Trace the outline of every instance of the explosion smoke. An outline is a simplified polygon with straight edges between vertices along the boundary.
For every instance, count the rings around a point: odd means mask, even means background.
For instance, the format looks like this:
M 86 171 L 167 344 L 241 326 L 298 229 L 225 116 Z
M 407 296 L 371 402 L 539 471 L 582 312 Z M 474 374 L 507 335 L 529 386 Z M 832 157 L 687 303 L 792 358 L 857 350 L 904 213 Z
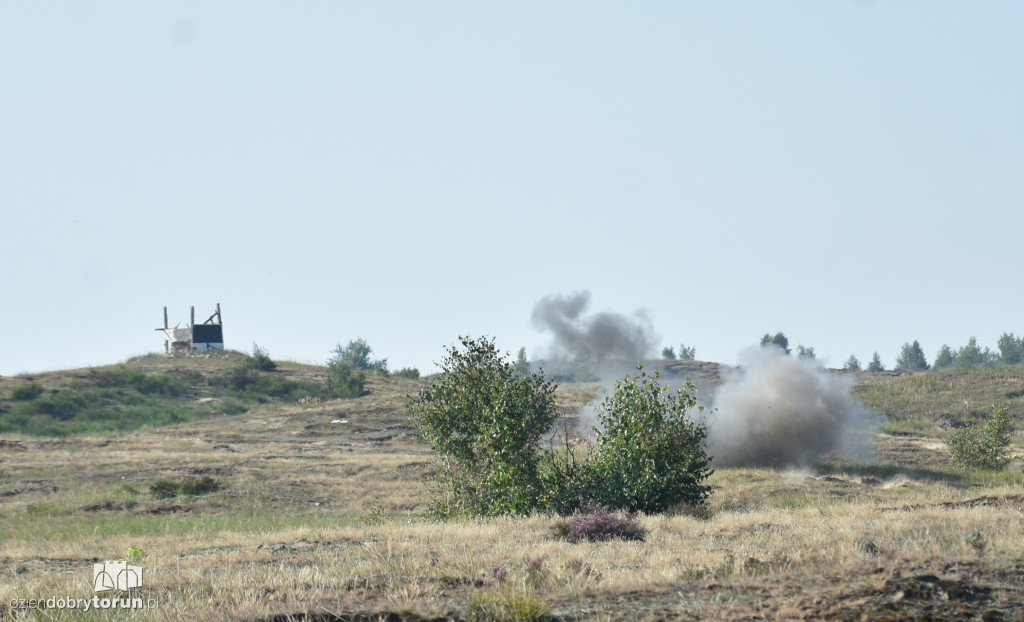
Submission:
M 654 333 L 649 319 L 641 312 L 637 312 L 634 319 L 618 313 L 606 311 L 584 317 L 590 298 L 589 290 L 565 295 L 549 295 L 540 300 L 533 309 L 532 322 L 538 330 L 551 332 L 553 336 L 550 355 L 573 360 L 588 356 L 593 360 L 599 362 L 615 360 L 626 361 L 631 365 L 649 355 L 658 340 Z
M 789 356 L 778 347 L 751 347 L 740 354 L 740 368 L 732 372 L 716 392 L 713 401 L 715 410 L 710 417 L 709 450 L 716 465 L 802 466 L 810 464 L 830 454 L 863 462 L 874 461 L 874 442 L 884 418 L 881 414 L 870 410 L 850 395 L 852 380 L 848 377 L 828 373 L 816 361 Z

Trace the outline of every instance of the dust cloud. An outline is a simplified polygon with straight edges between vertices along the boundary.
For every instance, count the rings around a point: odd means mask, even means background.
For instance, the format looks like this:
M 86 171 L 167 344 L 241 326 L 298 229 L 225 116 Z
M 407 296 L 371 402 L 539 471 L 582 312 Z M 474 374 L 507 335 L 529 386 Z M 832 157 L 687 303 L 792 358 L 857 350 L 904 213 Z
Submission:
M 740 367 L 725 372 L 725 381 L 714 393 L 709 421 L 709 452 L 714 458 L 714 465 L 800 466 L 810 465 L 828 456 L 864 463 L 875 461 L 874 444 L 884 416 L 867 408 L 852 396 L 852 378 L 826 371 L 817 361 L 788 355 L 777 346 L 763 347 L 754 346 L 740 353 Z

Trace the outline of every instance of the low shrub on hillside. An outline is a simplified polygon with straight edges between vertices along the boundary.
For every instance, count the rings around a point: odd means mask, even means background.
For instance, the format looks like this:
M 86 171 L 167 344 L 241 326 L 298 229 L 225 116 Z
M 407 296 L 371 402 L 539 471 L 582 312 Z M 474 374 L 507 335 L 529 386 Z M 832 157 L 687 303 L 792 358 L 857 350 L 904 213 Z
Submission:
M 32 384 L 24 385 L 17 387 L 11 392 L 11 399 L 15 401 L 25 401 L 32 400 L 40 396 L 44 391 L 43 387 L 37 384 L 33 383 Z
M 271 358 L 268 351 L 254 342 L 251 355 L 242 360 L 241 366 L 245 369 L 249 369 L 257 371 L 270 372 L 276 370 L 277 364 Z
M 162 499 L 185 495 L 196 496 L 211 493 L 221 489 L 223 485 L 212 476 L 203 476 L 199 478 L 190 477 L 177 481 L 166 479 L 160 479 L 150 485 L 150 493 L 158 499 Z
M 407 379 L 418 379 L 420 376 L 420 371 L 416 368 L 402 368 L 391 375 L 396 378 Z
M 951 456 L 950 461 L 958 470 L 969 471 L 978 469 L 989 470 L 1000 470 L 1010 462 L 1010 446 L 1014 428 L 1009 412 L 1010 404 L 1005 403 L 994 407 L 991 416 L 984 423 L 956 431 L 948 437 L 947 443 Z

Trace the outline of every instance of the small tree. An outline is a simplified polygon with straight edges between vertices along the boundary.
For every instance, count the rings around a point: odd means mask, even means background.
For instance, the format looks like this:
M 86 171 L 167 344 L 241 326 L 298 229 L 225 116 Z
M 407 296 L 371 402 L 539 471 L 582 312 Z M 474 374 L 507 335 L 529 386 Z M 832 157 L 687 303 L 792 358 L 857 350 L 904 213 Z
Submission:
M 530 370 L 530 365 L 527 356 L 527 351 L 525 347 L 521 347 L 518 352 L 516 362 L 514 367 L 517 374 L 524 376 L 528 375 Z
M 351 364 L 357 369 L 371 371 L 379 371 L 387 374 L 387 359 L 371 359 L 372 349 L 364 339 L 360 338 L 352 340 L 344 347 L 338 344 L 334 351 L 336 357 Z
M 885 369 L 881 362 L 878 352 L 874 352 L 872 358 L 867 367 L 867 371 L 872 372 L 878 372 L 885 371 Z
M 437 378 L 407 402 L 420 436 L 438 455 L 436 482 L 441 496 L 433 509 L 439 516 L 523 514 L 537 508 L 541 501 L 541 489 L 538 468 L 540 440 L 558 418 L 554 397 L 555 385 L 538 374 L 520 375 L 499 351 L 491 339 L 460 337 L 461 347 L 448 347 Z
M 933 370 L 938 370 L 952 367 L 955 362 L 955 356 L 950 347 L 944 344 L 936 355 L 933 365 Z
M 860 362 L 855 355 L 851 355 L 844 365 L 844 369 L 854 371 L 860 371 L 862 368 Z
M 1024 362 L 1024 337 L 1019 338 L 1015 338 L 1013 333 L 1003 333 L 1000 337 L 997 343 L 1000 353 L 1000 363 L 1007 365 L 1012 365 Z
M 338 344 L 334 351 L 334 356 L 327 361 L 327 392 L 331 397 L 350 398 L 357 397 L 363 394 L 365 383 L 365 372 L 354 365 L 348 356 L 347 352 Z
M 672 360 L 676 359 L 675 351 L 672 346 L 663 348 L 662 353 L 662 357 L 665 359 Z
M 775 334 L 774 336 L 767 332 L 761 339 L 760 345 L 763 347 L 773 344 L 782 348 L 785 353 L 789 355 L 790 351 L 788 347 L 788 338 L 780 331 Z
M 276 370 L 276 363 L 271 359 L 268 351 L 254 342 L 252 352 L 249 358 L 243 360 L 242 367 L 245 369 L 249 369 L 268 372 Z
M 612 509 L 648 512 L 659 512 L 681 504 L 700 506 L 705 504 L 712 489 L 703 482 L 714 472 L 709 467 L 711 458 L 706 451 L 707 426 L 690 415 L 696 404 L 695 387 L 689 380 L 683 388 L 674 393 L 659 384 L 657 372 L 652 376 L 643 371 L 643 365 L 638 365 L 639 374 L 617 382 L 615 390 L 598 408 L 598 417 L 604 427 L 597 431 L 596 445 L 585 469 L 590 490 L 597 504 Z
M 923 351 L 918 341 L 916 339 L 912 344 L 908 343 L 904 343 L 900 354 L 896 362 L 897 369 L 908 370 L 927 370 L 929 366 Z
M 695 360 L 695 346 L 689 347 L 682 343 L 680 346 L 678 358 L 682 360 Z
M 978 346 L 975 337 L 971 337 L 967 345 L 961 348 L 957 353 L 954 366 L 959 369 L 968 369 L 996 364 L 995 363 L 998 357 L 987 348 L 983 350 Z
M 1010 460 L 1010 446 L 1014 428 L 1009 412 L 1010 403 L 1005 403 L 994 407 L 991 416 L 984 423 L 956 431 L 948 437 L 947 442 L 951 456 L 950 461 L 957 468 L 963 471 L 968 471 L 977 469 L 994 470 L 1002 469 Z
M 806 359 L 815 359 L 815 352 L 813 347 L 807 347 L 805 348 L 802 344 L 797 346 L 798 357 Z

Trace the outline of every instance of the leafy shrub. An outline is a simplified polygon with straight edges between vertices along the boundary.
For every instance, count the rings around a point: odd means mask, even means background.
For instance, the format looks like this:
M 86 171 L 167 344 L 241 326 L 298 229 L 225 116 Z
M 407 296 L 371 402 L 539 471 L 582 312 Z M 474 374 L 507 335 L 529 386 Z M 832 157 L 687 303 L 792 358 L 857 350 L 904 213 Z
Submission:
M 242 368 L 249 369 L 260 371 L 269 372 L 276 370 L 277 365 L 270 357 L 269 352 L 254 342 L 252 352 L 250 356 L 242 361 Z
M 659 374 L 649 375 L 638 365 L 639 374 L 617 382 L 614 393 L 606 398 L 596 412 L 603 428 L 597 432 L 596 443 L 583 468 L 584 478 L 594 502 L 603 507 L 651 513 L 659 512 L 680 504 L 700 506 L 705 504 L 712 488 L 703 483 L 713 472 L 709 467 L 711 458 L 706 451 L 707 427 L 703 421 L 694 420 L 690 414 L 696 405 L 696 388 L 690 380 L 674 394 L 658 383 Z
M 678 359 L 682 360 L 695 360 L 695 346 L 688 347 L 684 344 L 680 344 Z
M 403 368 L 393 373 L 393 377 L 405 379 L 417 379 L 420 377 L 420 373 L 417 368 L 411 367 L 413 368 Z
M 991 416 L 982 424 L 959 430 L 951 434 L 946 441 L 951 455 L 950 462 L 960 471 L 969 471 L 977 469 L 998 470 L 1006 466 L 1010 459 L 1010 445 L 1014 427 L 1009 411 L 1010 403 L 1006 403 L 994 407 Z
M 148 553 L 143 548 L 136 546 L 130 546 L 126 553 L 125 558 L 130 564 L 138 564 L 148 557 Z
M 359 338 L 351 341 L 343 348 L 339 342 L 334 351 L 335 359 L 349 363 L 356 369 L 367 371 L 378 371 L 387 373 L 387 359 L 371 359 L 372 349 L 364 339 Z
M 787 354 L 791 353 L 788 347 L 788 338 L 780 331 L 775 334 L 774 336 L 767 332 L 761 339 L 760 346 L 765 347 L 773 344 L 781 348 Z
M 329 396 L 341 398 L 353 398 L 358 397 L 364 393 L 365 379 L 365 374 L 362 369 L 357 369 L 352 363 L 336 355 L 327 362 L 327 392 Z
M 499 352 L 492 339 L 460 337 L 461 347 L 446 348 L 447 354 L 440 365 L 442 372 L 407 403 L 421 437 L 438 455 L 437 484 L 440 496 L 433 509 L 438 516 L 524 514 L 538 507 L 541 495 L 538 467 L 538 450 L 541 439 L 558 417 L 554 400 L 555 385 L 539 374 L 520 375 L 506 357 Z
M 230 416 L 243 414 L 249 411 L 249 407 L 239 401 L 232 399 L 226 399 L 220 404 L 219 411 L 224 414 Z
M 620 510 L 615 512 L 602 508 L 595 508 L 583 513 L 577 513 L 565 520 L 557 522 L 555 526 L 555 532 L 557 536 L 572 543 L 577 543 L 583 541 L 606 541 L 616 539 L 642 541 L 646 538 L 646 530 L 635 517 L 628 513 Z
M 675 351 L 673 347 L 665 347 L 662 351 L 662 358 L 669 360 L 673 360 L 676 359 L 676 355 Z
M 157 499 L 162 499 L 185 495 L 196 496 L 214 492 L 222 488 L 222 484 L 210 476 L 203 476 L 199 478 L 189 477 L 177 482 L 164 478 L 158 480 L 150 485 L 150 491 Z
M 860 371 L 862 368 L 860 362 L 855 355 L 851 355 L 847 360 L 844 365 L 844 369 L 854 371 Z
M 43 387 L 35 383 L 29 384 L 14 388 L 11 394 L 11 399 L 15 401 L 25 401 L 32 400 L 40 396 L 44 391 Z
M 812 359 L 816 359 L 814 347 L 805 347 L 802 345 L 798 345 L 797 348 L 799 358 Z
M 174 497 L 178 495 L 180 490 L 180 483 L 167 479 L 160 479 L 149 486 L 151 494 L 158 499 L 162 499 Z

